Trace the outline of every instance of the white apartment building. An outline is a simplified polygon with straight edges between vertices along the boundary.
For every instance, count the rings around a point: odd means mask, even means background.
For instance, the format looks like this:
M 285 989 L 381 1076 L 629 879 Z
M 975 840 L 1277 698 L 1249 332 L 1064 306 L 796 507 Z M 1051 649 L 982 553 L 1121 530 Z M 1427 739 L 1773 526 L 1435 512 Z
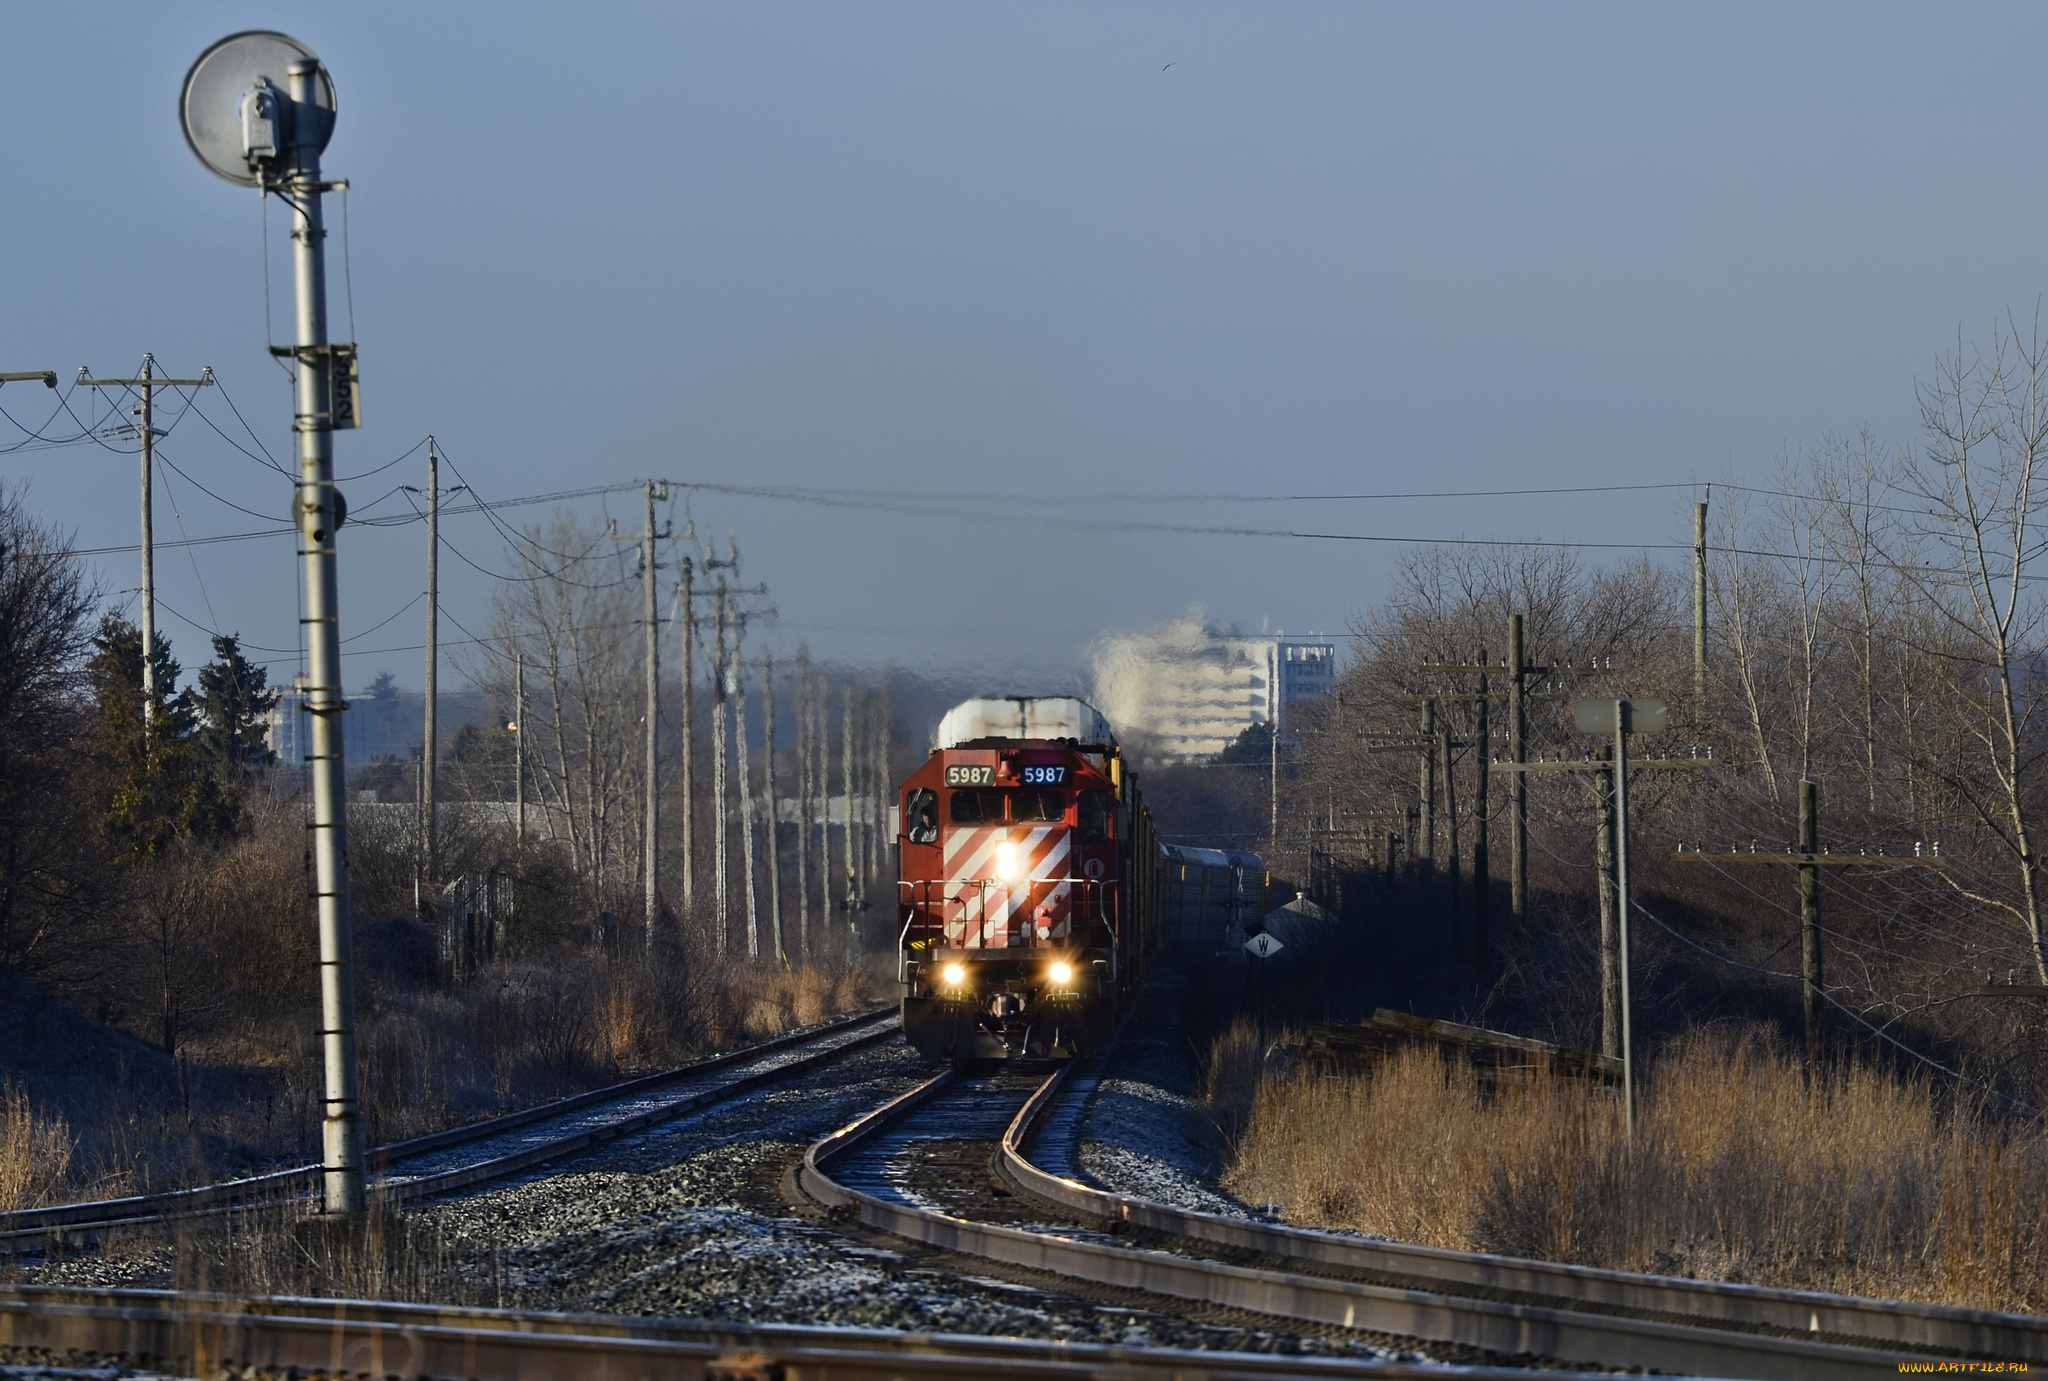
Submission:
M 1246 635 L 1190 614 L 1138 632 L 1102 636 L 1091 651 L 1092 700 L 1121 736 L 1174 758 L 1191 759 L 1218 754 L 1251 725 L 1266 722 L 1277 712 L 1284 735 L 1287 707 L 1321 698 L 1335 687 L 1336 645 L 1318 636 Z M 1272 684 L 1276 676 L 1280 686 L 1276 707 Z

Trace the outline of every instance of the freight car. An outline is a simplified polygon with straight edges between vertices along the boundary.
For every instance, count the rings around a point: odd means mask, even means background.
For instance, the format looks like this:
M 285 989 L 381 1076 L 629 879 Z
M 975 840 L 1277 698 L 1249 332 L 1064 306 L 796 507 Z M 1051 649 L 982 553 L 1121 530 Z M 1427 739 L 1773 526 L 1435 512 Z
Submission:
M 1148 812 L 1106 720 L 1079 699 L 1021 697 L 964 701 L 941 720 L 930 757 L 901 784 L 899 795 L 899 980 L 905 1038 L 923 1054 L 956 1061 L 1063 1058 L 1100 1050 L 1138 984 L 1159 938 L 1160 854 Z

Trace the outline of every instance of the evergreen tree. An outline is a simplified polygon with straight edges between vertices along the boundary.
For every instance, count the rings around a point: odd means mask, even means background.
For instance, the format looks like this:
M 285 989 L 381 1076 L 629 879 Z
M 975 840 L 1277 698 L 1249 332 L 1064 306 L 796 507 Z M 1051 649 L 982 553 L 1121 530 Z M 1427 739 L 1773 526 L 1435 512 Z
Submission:
M 1212 760 L 1218 765 L 1266 764 L 1271 752 L 1272 727 L 1269 722 L 1261 721 L 1249 725 Z
M 241 815 L 239 791 L 225 789 L 215 776 L 201 766 L 194 740 L 198 720 L 188 694 L 174 690 L 180 667 L 160 635 L 153 648 L 154 685 L 147 714 L 142 689 L 141 635 L 133 624 L 109 612 L 92 640 L 94 652 L 86 670 L 94 698 L 96 753 L 102 781 L 105 836 L 120 856 L 133 860 L 162 858 L 180 844 L 217 842 L 235 834 Z
M 248 770 L 275 761 L 266 744 L 269 713 L 280 695 L 267 687 L 267 670 L 246 660 L 240 652 L 238 634 L 213 637 L 215 660 L 199 671 L 194 705 L 198 721 L 195 743 L 201 763 L 229 786 L 237 785 Z

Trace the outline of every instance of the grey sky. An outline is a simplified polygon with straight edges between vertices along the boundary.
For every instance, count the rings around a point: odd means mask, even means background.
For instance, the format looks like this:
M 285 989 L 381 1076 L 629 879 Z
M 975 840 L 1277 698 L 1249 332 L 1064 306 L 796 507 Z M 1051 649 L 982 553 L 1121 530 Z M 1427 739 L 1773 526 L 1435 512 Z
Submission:
M 112 4 L 11 11 L 0 34 L 0 152 L 9 191 L 0 225 L 0 367 L 131 372 L 145 349 L 181 375 L 210 363 L 273 454 L 289 460 L 289 396 L 264 347 L 258 198 L 205 174 L 179 140 L 173 98 L 190 60 L 230 30 L 274 26 L 309 42 L 333 69 L 341 116 L 326 168 L 352 181 L 349 253 L 368 427 L 339 441 L 342 475 L 378 466 L 432 431 L 487 498 L 644 477 L 1025 499 L 920 512 L 695 496 L 699 531 L 738 531 L 752 577 L 775 587 L 782 647 L 956 669 L 1070 665 L 1091 636 L 1200 605 L 1242 624 L 1333 628 L 1381 589 L 1396 548 L 1081 528 L 1117 518 L 1389 534 L 1683 540 L 1680 494 L 1246 506 L 1107 502 L 1105 496 L 1498 488 L 1765 475 L 1779 451 L 1864 422 L 1909 436 L 1913 381 L 1939 349 L 2041 294 L 2047 12 L 2029 8 L 1241 5 L 714 5 Z M 296 616 L 289 538 L 161 553 L 164 604 L 264 645 L 291 646 Z M 88 547 L 135 541 L 133 460 L 80 446 L 0 457 Z M 344 531 L 344 634 L 365 630 L 416 595 L 424 578 L 419 528 Z M 164 448 L 196 480 L 252 509 L 283 514 L 286 485 L 188 418 Z M 160 537 L 260 527 L 171 476 L 158 504 Z M 416 611 L 352 645 L 351 685 L 387 667 L 415 686 Z M 492 582 L 444 560 L 448 613 L 477 628 Z M 500 544 L 479 516 L 446 526 L 463 554 L 501 568 Z M 349 488 L 358 507 L 423 469 L 411 463 Z M 49 395 L 10 384 L 0 408 L 41 421 Z M 190 666 L 204 639 L 168 614 L 163 623 Z M 102 565 L 111 588 L 136 583 L 126 555 Z M 281 222 L 271 216 L 273 287 L 283 290 Z M 608 511 L 637 528 L 637 500 L 619 496 Z M 333 317 L 348 322 L 336 254 Z

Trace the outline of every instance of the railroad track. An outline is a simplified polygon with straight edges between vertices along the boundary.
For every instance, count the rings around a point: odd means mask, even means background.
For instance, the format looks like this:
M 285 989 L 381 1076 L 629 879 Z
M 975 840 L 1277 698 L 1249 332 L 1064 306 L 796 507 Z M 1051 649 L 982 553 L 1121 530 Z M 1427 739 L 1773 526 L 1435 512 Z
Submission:
M 890 1007 L 827 1023 L 687 1065 L 457 1128 L 377 1148 L 369 1154 L 372 1205 L 393 1206 L 415 1203 L 498 1180 L 752 1091 L 889 1038 L 896 1030 L 895 1009 Z M 54 1238 L 72 1238 L 179 1217 L 303 1201 L 320 1189 L 321 1166 L 307 1165 L 189 1189 L 0 1213 L 0 1252 L 35 1250 Z
M 809 1148 L 797 1180 L 810 1197 L 875 1229 L 954 1252 L 1081 1280 L 1305 1322 L 1478 1348 L 1497 1356 L 1727 1377 L 1812 1378 L 1897 1376 L 1901 1362 L 1966 1359 L 2010 1362 L 2048 1359 L 2048 1319 L 1624 1273 L 1358 1239 L 1185 1210 L 1088 1186 L 1032 1162 L 1034 1134 L 1074 1099 L 1068 1096 L 1072 1065 L 1046 1077 L 940 1075 Z
M 850 1328 L 756 1325 L 300 1298 L 244 1298 L 153 1291 L 0 1287 L 0 1361 L 61 1365 L 110 1361 L 203 1378 L 251 1374 L 396 1376 L 484 1381 L 551 1381 L 596 1377 L 659 1381 L 957 1381 L 994 1376 L 1029 1378 L 1114 1377 L 1121 1381 L 1275 1381 L 1279 1378 L 1392 1378 L 1443 1381 L 1442 1366 L 1242 1353 L 1202 1352 Z M 1527 1381 L 1524 1371 L 1474 1367 L 1455 1372 L 1460 1381 Z

